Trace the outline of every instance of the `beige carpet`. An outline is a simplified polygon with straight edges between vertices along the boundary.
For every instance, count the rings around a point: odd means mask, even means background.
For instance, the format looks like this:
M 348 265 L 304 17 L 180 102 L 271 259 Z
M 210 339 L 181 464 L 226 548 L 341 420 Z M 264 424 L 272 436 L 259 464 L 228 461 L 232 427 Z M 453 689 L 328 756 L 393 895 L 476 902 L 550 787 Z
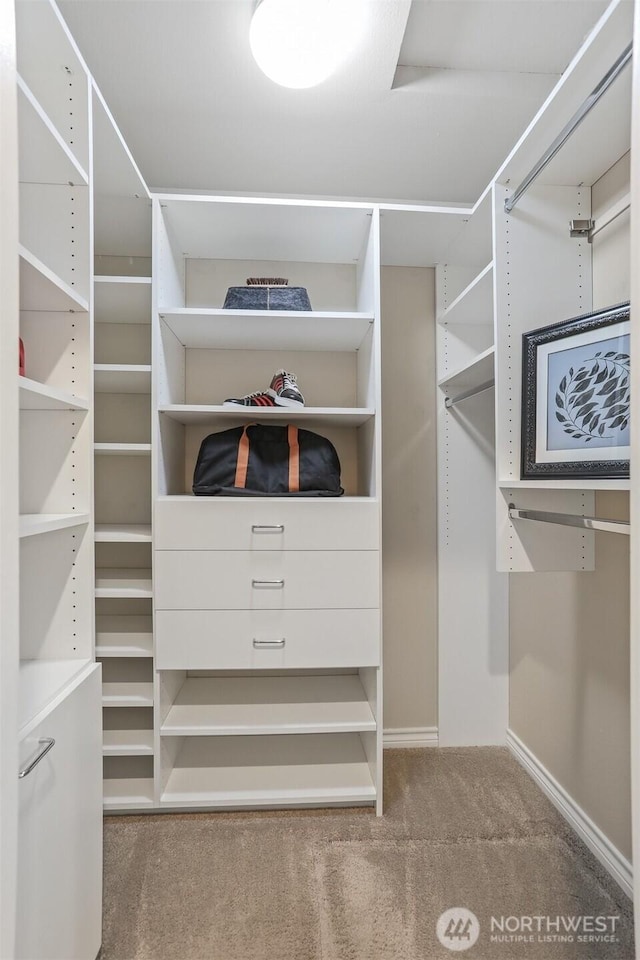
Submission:
M 362 811 L 290 812 L 106 818 L 105 825 L 105 910 L 102 960 L 431 960 L 456 956 L 487 960 L 634 960 L 631 904 L 506 750 L 496 748 L 385 751 L 386 813 L 382 819 Z M 616 916 L 616 943 L 550 942 L 491 942 L 490 918 L 532 916 Z M 480 936 L 473 947 L 457 954 L 440 945 L 435 932 L 437 918 L 445 910 L 458 905 L 474 911 L 480 923 Z

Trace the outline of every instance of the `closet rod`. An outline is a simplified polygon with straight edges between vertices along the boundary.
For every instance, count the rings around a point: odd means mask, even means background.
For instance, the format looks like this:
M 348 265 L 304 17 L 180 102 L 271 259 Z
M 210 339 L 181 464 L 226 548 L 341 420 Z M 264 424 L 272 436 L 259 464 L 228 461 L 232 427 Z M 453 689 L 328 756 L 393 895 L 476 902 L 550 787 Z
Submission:
M 632 56 L 632 43 L 629 43 L 621 55 L 586 99 L 540 159 L 521 183 L 512 195 L 505 200 L 504 209 L 506 213 L 510 213 L 520 198 L 558 152 L 630 61 Z
M 520 519 L 551 523 L 592 530 L 630 535 L 630 522 L 612 520 L 543 511 L 516 508 L 511 502 L 508 507 L 510 519 Z
M 459 402 L 466 399 L 491 389 L 494 385 L 495 381 L 492 379 L 483 383 L 476 387 L 466 390 L 453 397 L 446 396 L 444 402 L 445 408 L 449 409 Z
M 631 202 L 630 194 L 628 193 L 618 201 L 601 216 L 596 219 L 595 226 L 589 231 L 588 238 L 589 242 L 592 242 L 593 238 L 603 229 L 613 222 L 630 208 Z

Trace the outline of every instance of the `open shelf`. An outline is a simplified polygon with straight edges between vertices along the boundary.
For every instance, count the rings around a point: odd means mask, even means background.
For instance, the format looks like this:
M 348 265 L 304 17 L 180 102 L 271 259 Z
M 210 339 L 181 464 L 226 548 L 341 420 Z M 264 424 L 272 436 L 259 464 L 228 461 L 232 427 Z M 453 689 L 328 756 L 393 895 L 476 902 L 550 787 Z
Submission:
M 103 756 L 143 756 L 154 755 L 154 736 L 152 728 L 147 730 L 103 730 Z
M 94 301 L 96 322 L 147 324 L 151 324 L 151 277 L 95 276 L 94 281 Z
M 104 779 L 103 784 L 103 799 L 105 809 L 130 810 L 147 808 L 153 806 L 154 800 L 154 782 L 152 778 L 120 778 L 118 779 Z
M 94 364 L 94 385 L 96 393 L 143 394 L 151 393 L 151 365 L 98 364 Z
M 440 316 L 439 322 L 443 324 L 493 324 L 493 262 L 489 262 Z
M 210 424 L 221 428 L 230 427 L 248 421 L 283 422 L 287 423 L 308 421 L 309 426 L 361 426 L 373 417 L 375 411 L 371 408 L 339 408 L 323 407 L 285 408 L 226 407 L 219 405 L 172 404 L 160 407 L 159 412 L 183 424 Z
M 21 244 L 19 248 L 20 266 L 20 309 L 27 311 L 68 312 L 88 312 L 88 301 L 78 293 L 25 247 Z
M 151 443 L 94 443 L 94 453 L 98 455 L 137 456 L 151 456 Z
M 153 691 L 153 682 L 109 682 L 102 685 L 102 707 L 152 707 L 154 702 Z
M 65 514 L 22 514 L 19 519 L 19 537 L 23 538 L 61 530 L 66 528 L 85 525 L 89 523 L 90 517 L 89 513 L 67 513 Z
M 182 686 L 161 727 L 161 736 L 247 735 L 356 732 L 376 729 L 376 722 L 358 676 L 288 677 L 263 677 L 211 679 L 207 678 L 188 678 Z
M 95 597 L 100 598 L 152 598 L 152 582 L 150 569 L 135 568 L 131 569 L 125 568 L 96 568 Z
M 177 310 L 160 312 L 161 318 L 186 348 L 198 348 L 306 351 L 355 351 L 361 346 L 373 321 L 373 314 L 350 312 L 261 311 L 185 308 Z
M 492 255 L 492 190 L 490 184 L 475 204 L 469 217 L 460 224 L 455 236 L 447 247 L 444 260 L 447 264 L 463 267 L 474 267 L 478 268 L 489 261 Z M 443 258 L 440 254 L 439 260 Z
M 151 616 L 137 615 L 132 616 L 118 615 L 97 615 L 96 620 L 96 658 L 137 658 L 153 656 L 153 643 L 152 620 Z
M 495 347 L 492 346 L 480 354 L 467 364 L 441 379 L 438 383 L 439 388 L 448 393 L 458 393 L 478 387 L 494 379 L 495 357 Z
M 84 399 L 76 397 L 66 391 L 20 376 L 19 378 L 20 410 L 68 410 L 87 411 L 90 403 Z
M 69 184 L 79 183 L 88 184 L 88 176 L 41 106 L 23 79 L 18 75 L 17 80 L 18 92 L 19 172 L 20 182 Z
M 242 737 L 186 737 L 178 754 L 161 798 L 162 805 L 235 807 L 256 806 L 319 805 L 327 803 L 374 803 L 376 792 L 359 734 L 300 735 L 296 736 Z
M 35 660 L 20 660 L 18 704 L 18 726 L 22 728 L 59 695 L 78 674 L 92 662 L 87 659 L 33 659 Z
M 529 480 L 498 480 L 498 487 L 502 489 L 527 489 L 534 490 L 539 489 L 576 490 L 584 490 L 621 491 L 630 490 L 630 480 L 626 478 L 609 479 L 604 478 L 600 479 L 551 479 Z
M 95 530 L 95 538 L 96 542 L 151 542 L 152 539 L 151 524 L 106 524 L 104 525 L 96 525 Z

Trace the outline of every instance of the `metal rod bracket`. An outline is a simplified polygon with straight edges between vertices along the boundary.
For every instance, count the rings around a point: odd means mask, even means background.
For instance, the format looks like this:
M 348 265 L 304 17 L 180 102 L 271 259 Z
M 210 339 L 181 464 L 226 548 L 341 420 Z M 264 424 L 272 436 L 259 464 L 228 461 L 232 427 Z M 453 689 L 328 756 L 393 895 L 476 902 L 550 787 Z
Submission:
M 570 231 L 570 237 L 573 238 L 590 239 L 590 235 L 595 226 L 595 221 L 592 219 L 573 219 L 569 221 Z

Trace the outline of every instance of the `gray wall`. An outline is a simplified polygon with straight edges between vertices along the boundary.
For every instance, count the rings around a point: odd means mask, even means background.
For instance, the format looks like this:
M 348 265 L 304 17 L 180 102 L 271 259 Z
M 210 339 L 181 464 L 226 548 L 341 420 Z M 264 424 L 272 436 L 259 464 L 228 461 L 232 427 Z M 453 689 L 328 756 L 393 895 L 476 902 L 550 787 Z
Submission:
M 613 534 L 596 534 L 596 571 L 589 573 L 515 574 L 510 577 L 511 660 L 510 727 L 626 857 L 631 857 L 629 671 L 629 543 L 626 537 Z M 594 309 L 629 299 L 629 218 L 627 213 L 595 238 L 593 254 L 593 279 Z M 592 200 L 594 217 L 629 189 L 629 161 L 627 155 L 593 186 Z M 621 519 L 628 518 L 628 493 L 599 493 L 596 498 L 597 515 Z
M 421 268 L 384 267 L 382 273 L 383 569 L 384 677 L 384 729 L 427 727 L 437 725 L 437 560 L 435 326 L 435 271 Z

